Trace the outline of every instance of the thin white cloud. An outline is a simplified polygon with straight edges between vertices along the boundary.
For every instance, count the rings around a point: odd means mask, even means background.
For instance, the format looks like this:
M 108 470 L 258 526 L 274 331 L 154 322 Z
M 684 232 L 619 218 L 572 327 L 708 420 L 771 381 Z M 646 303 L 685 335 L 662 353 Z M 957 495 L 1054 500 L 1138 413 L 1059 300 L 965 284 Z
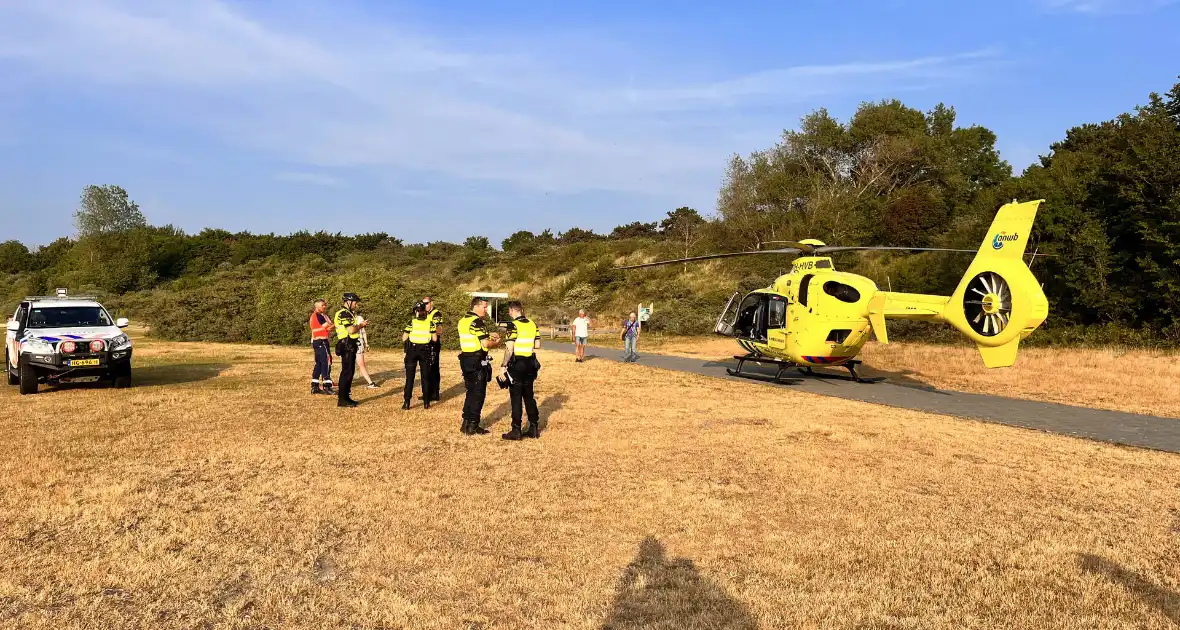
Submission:
M 339 178 L 320 173 L 308 172 L 281 172 L 275 174 L 275 179 L 279 181 L 295 183 L 309 184 L 318 186 L 331 187 L 337 187 L 342 185 L 343 181 Z
M 349 19 L 338 11 L 310 17 L 294 9 L 263 16 L 217 0 L 49 0 L 0 2 L 0 65 L 53 85 L 84 87 L 144 118 L 193 126 L 233 144 L 314 169 L 365 168 L 379 172 L 414 171 L 511 184 L 528 190 L 570 193 L 593 190 L 677 195 L 683 187 L 714 190 L 728 155 L 741 148 L 733 139 L 748 130 L 725 128 L 722 112 L 843 93 L 877 97 L 896 90 L 978 78 L 980 65 L 995 57 L 995 51 L 897 60 L 877 60 L 773 69 L 744 76 L 636 87 L 609 80 L 590 64 L 575 71 L 546 52 L 503 54 L 523 47 L 517 42 L 464 49 L 405 24 L 372 25 L 363 19 Z
M 1133 14 L 1151 12 L 1175 4 L 1180 0 L 1041 0 L 1048 10 L 1058 12 L 1067 12 L 1098 15 L 1113 14 Z

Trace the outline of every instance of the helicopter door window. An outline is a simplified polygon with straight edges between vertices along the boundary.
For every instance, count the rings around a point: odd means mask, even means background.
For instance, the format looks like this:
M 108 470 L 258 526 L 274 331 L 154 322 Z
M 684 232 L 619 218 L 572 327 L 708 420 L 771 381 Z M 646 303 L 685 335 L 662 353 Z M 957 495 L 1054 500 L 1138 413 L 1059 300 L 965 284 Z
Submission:
M 804 306 L 808 306 L 808 290 L 810 282 L 813 277 L 812 273 L 802 277 L 798 291 L 798 302 Z
M 767 323 L 768 329 L 780 329 L 786 327 L 786 319 L 787 303 L 786 299 L 781 296 L 770 296 Z
M 738 310 L 738 316 L 734 326 L 734 332 L 739 336 L 750 339 L 758 339 L 765 336 L 765 302 L 763 294 L 754 293 L 746 296 L 742 301 Z

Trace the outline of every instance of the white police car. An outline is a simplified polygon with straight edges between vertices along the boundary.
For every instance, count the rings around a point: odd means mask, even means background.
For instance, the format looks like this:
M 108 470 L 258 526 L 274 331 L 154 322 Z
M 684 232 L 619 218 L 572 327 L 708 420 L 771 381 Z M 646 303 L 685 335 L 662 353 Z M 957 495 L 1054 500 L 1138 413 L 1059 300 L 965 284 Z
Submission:
M 114 320 L 102 305 L 89 296 L 69 297 L 64 289 L 58 289 L 56 297 L 35 296 L 24 298 L 6 326 L 5 366 L 9 385 L 19 385 L 21 395 L 36 393 L 40 382 L 50 385 L 106 381 L 117 387 L 131 386 L 131 367 L 132 341 L 121 329 L 129 324 L 125 318 Z

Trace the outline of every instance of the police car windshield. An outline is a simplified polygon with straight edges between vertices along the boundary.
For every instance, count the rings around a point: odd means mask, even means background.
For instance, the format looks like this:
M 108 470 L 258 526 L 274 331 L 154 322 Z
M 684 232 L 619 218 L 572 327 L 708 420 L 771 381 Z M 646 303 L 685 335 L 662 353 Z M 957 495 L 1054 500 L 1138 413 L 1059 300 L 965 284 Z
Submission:
M 29 315 L 28 328 L 56 328 L 102 326 L 109 326 L 113 325 L 104 309 L 96 306 L 76 306 L 72 307 L 53 307 L 33 308 Z

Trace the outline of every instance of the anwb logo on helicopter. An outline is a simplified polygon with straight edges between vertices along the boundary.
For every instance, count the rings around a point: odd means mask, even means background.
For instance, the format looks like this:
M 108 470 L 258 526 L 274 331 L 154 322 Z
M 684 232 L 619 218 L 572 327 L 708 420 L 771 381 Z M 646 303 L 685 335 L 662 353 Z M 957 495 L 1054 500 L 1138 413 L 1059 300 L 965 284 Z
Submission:
M 997 250 L 1001 249 L 1004 245 L 1005 242 L 1013 242 L 1019 239 L 1018 232 L 1011 235 L 1007 235 L 1006 232 L 1001 232 L 995 236 L 992 242 L 992 247 Z

